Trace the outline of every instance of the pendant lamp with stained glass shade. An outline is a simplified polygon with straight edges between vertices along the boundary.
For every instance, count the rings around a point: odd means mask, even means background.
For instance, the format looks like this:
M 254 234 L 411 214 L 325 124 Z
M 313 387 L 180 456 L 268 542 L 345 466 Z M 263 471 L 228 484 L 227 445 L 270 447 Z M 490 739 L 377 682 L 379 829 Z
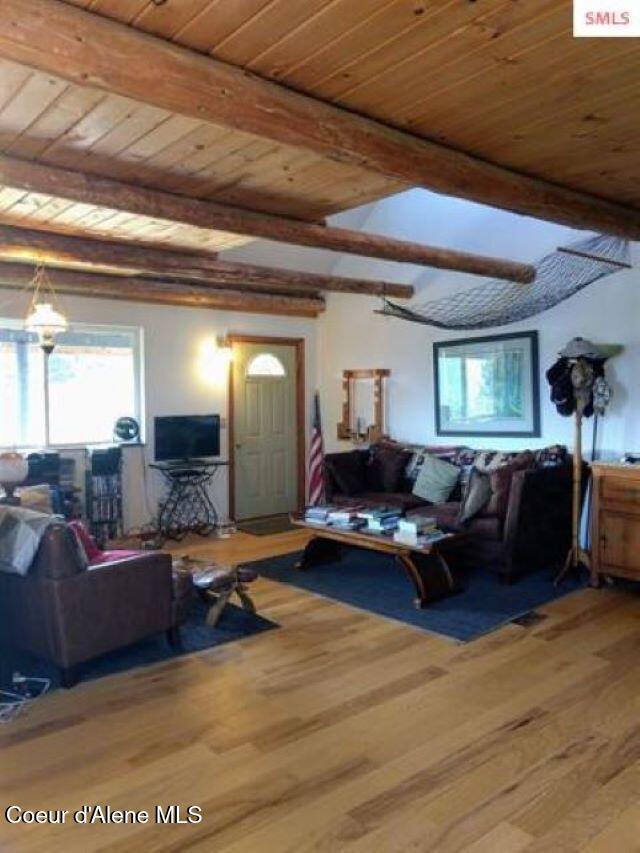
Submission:
M 42 264 L 37 266 L 32 283 L 33 293 L 24 326 L 26 330 L 37 334 L 39 343 L 45 354 L 49 355 L 54 349 L 57 335 L 67 330 L 69 322 L 59 309 L 57 296 Z

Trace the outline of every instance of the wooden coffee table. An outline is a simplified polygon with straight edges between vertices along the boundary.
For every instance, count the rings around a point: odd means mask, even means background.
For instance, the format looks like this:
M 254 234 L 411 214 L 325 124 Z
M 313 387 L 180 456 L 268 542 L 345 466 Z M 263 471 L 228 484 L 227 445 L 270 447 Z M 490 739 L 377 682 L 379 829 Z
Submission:
M 416 607 L 423 608 L 433 601 L 460 591 L 461 587 L 452 564 L 455 554 L 468 540 L 468 534 L 455 532 L 426 546 L 414 547 L 396 542 L 389 535 L 339 529 L 329 526 L 306 522 L 301 514 L 291 514 L 291 524 L 313 531 L 314 537 L 310 539 L 296 568 L 303 570 L 312 566 L 335 561 L 340 558 L 341 546 L 367 549 L 394 556 L 397 564 L 406 572 L 414 585 L 416 593 L 414 601 Z

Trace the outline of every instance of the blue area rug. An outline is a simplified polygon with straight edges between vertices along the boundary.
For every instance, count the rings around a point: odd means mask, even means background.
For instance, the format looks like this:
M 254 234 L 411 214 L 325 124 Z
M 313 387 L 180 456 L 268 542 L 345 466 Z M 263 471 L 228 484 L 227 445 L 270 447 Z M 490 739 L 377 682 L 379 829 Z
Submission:
M 462 574 L 463 591 L 418 609 L 413 605 L 414 587 L 403 570 L 387 555 L 361 549 L 345 548 L 341 560 L 301 571 L 293 568 L 301 554 L 290 554 L 252 563 L 251 567 L 265 578 L 290 584 L 335 600 L 439 634 L 466 642 L 527 614 L 540 606 L 582 587 L 584 583 L 568 578 L 559 589 L 554 586 L 552 573 L 538 572 L 525 575 L 510 585 L 501 584 L 496 575 L 480 568 Z
M 188 618 L 181 628 L 182 647 L 178 649 L 170 646 L 164 634 L 153 635 L 135 644 L 115 651 L 81 665 L 78 669 L 79 681 L 83 682 L 201 651 L 278 627 L 276 623 L 231 604 L 227 605 L 216 627 L 206 626 L 205 619 L 208 606 L 198 598 L 194 597 Z M 52 682 L 50 690 L 60 686 L 59 675 L 56 667 L 30 655 L 3 651 L 0 657 L 0 685 L 8 688 L 13 672 L 18 671 L 26 675 L 50 678 Z

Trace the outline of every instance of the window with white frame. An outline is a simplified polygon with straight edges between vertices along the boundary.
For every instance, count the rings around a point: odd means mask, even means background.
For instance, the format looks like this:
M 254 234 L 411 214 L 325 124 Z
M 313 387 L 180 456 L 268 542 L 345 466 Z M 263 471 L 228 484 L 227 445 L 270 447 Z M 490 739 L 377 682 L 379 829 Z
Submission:
M 115 422 L 121 416 L 141 417 L 140 359 L 141 347 L 141 332 L 138 328 L 74 325 L 73 329 L 59 335 L 47 369 L 36 335 L 23 330 L 18 322 L 0 320 L 0 447 L 29 447 L 98 444 L 112 441 Z M 49 436 L 46 435 L 45 407 L 48 408 Z
M 282 377 L 286 376 L 286 370 L 280 359 L 270 353 L 260 353 L 251 359 L 246 371 L 248 377 L 262 377 L 266 376 L 273 377 Z

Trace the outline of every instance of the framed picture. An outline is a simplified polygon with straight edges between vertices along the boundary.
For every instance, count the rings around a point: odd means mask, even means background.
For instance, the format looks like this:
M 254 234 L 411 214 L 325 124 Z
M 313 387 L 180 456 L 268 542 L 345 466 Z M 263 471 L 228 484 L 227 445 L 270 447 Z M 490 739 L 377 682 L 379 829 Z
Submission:
M 540 437 L 539 375 L 538 338 L 537 332 L 525 332 L 434 343 L 434 356 L 436 433 L 445 436 L 487 436 Z

